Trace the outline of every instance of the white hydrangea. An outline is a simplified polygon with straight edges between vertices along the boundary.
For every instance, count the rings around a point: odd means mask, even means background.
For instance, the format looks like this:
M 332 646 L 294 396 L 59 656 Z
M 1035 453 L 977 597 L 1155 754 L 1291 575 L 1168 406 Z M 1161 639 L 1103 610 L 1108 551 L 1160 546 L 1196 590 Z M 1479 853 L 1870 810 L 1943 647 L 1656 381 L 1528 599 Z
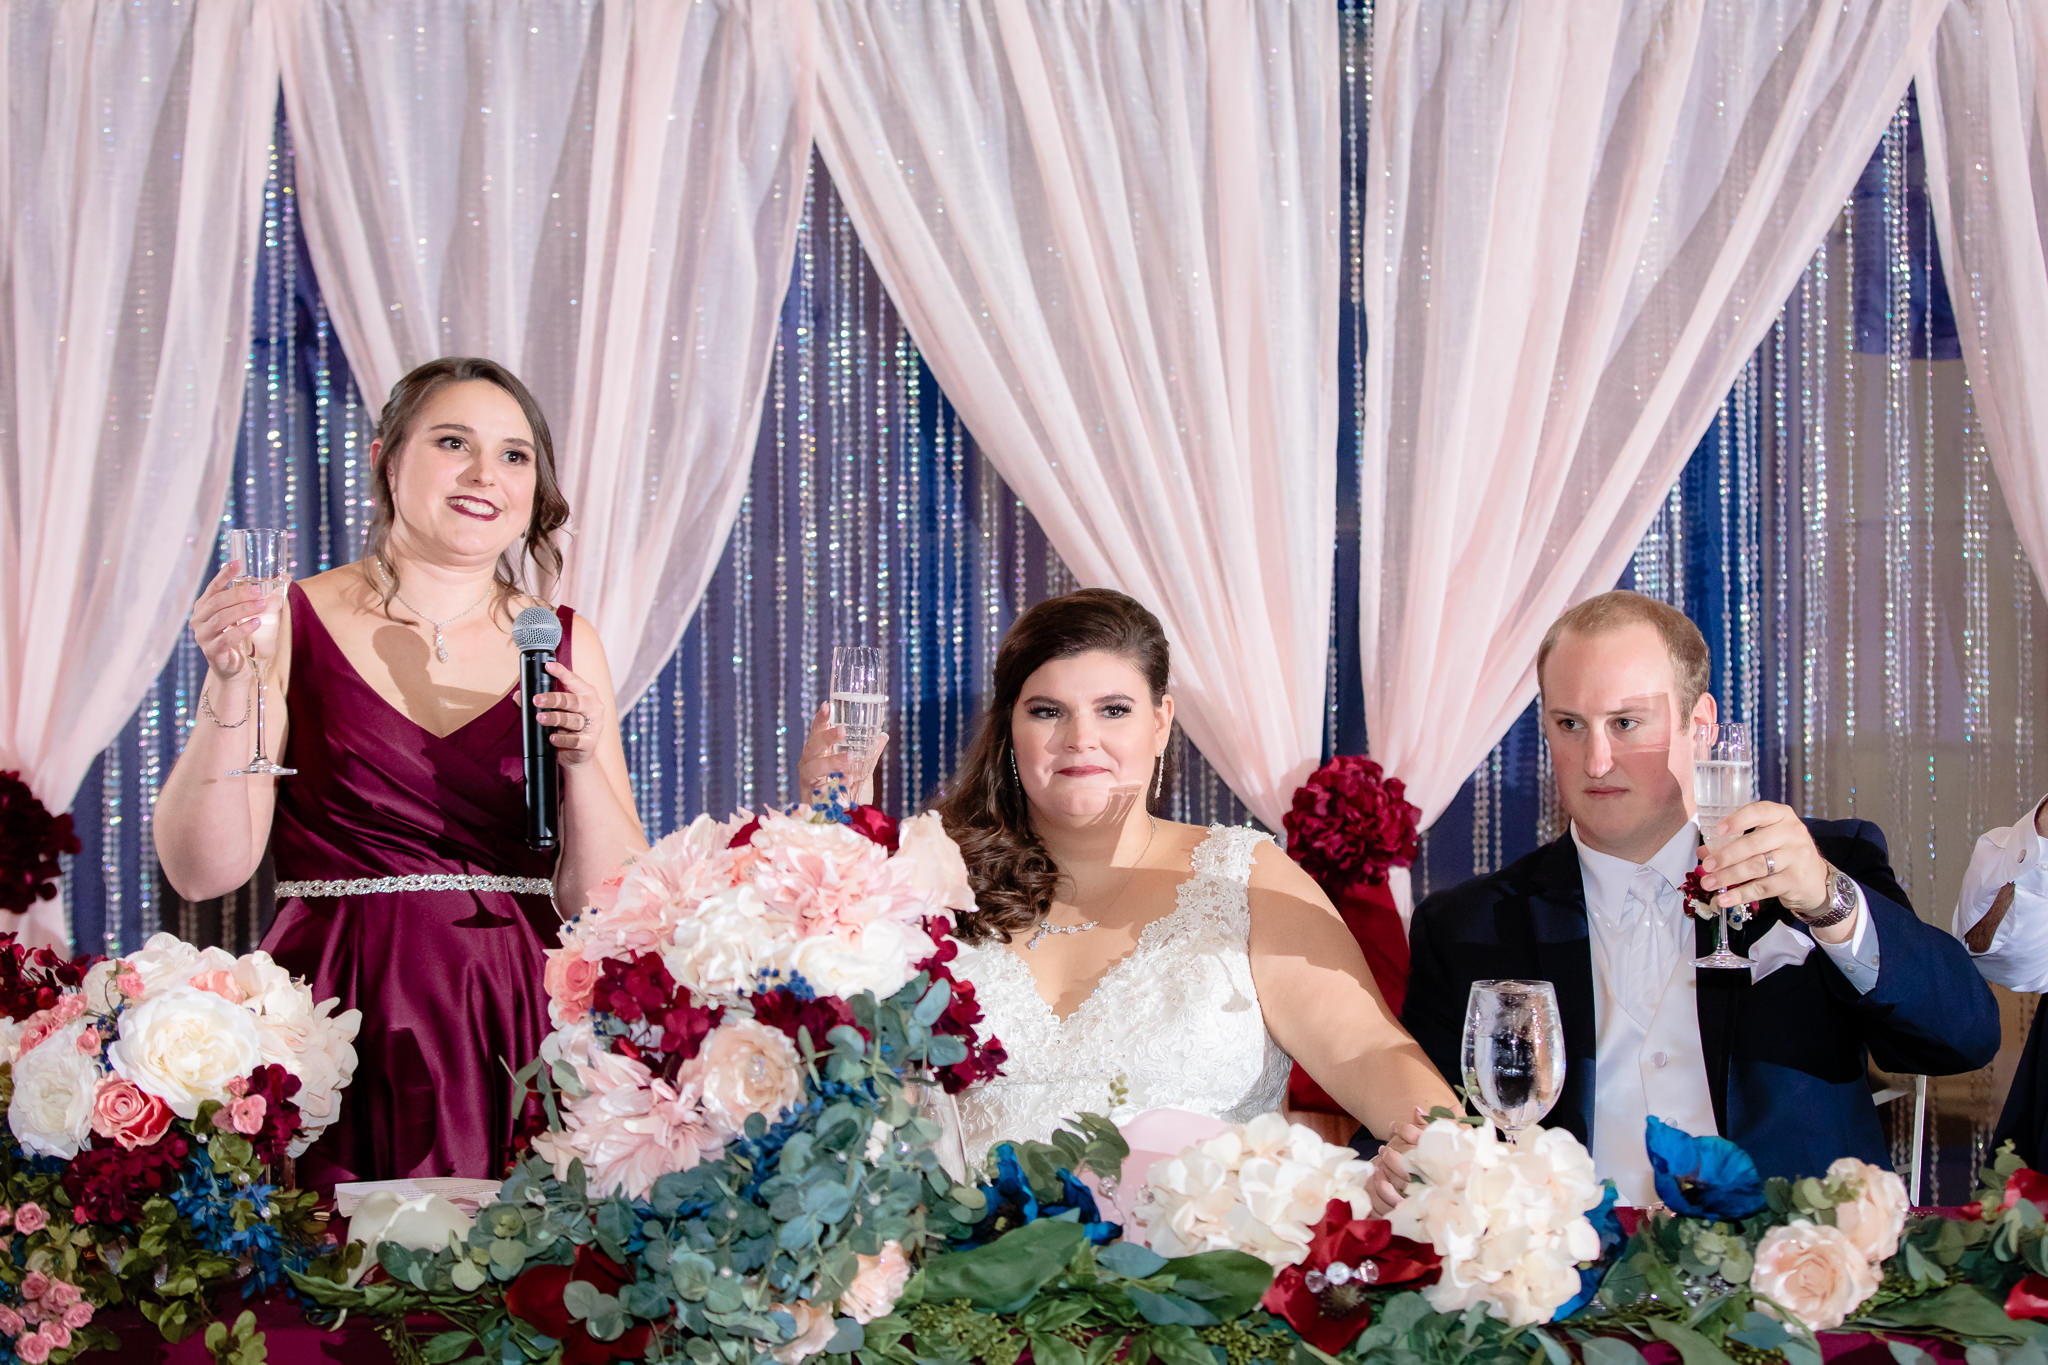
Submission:
M 1443 1258 L 1440 1280 L 1422 1290 L 1433 1309 L 1458 1313 L 1478 1303 L 1491 1315 L 1518 1327 L 1547 1321 L 1580 1291 L 1579 1263 L 1599 1257 L 1599 1237 L 1586 1214 L 1600 1204 L 1604 1187 L 1583 1144 L 1564 1130 L 1537 1130 L 1517 1145 L 1500 1141 L 1490 1126 L 1473 1127 L 1442 1118 L 1430 1124 L 1405 1162 L 1416 1181 L 1390 1216 L 1393 1233 L 1431 1244 Z
M 1280 1114 L 1267 1114 L 1228 1129 L 1152 1167 L 1135 1216 L 1152 1248 L 1168 1258 L 1223 1249 L 1244 1251 L 1276 1267 L 1297 1264 L 1307 1256 L 1313 1228 L 1321 1221 L 1331 1199 L 1345 1200 L 1361 1218 L 1371 1210 L 1366 1184 L 1371 1168 L 1350 1149 L 1327 1143 L 1307 1127 L 1289 1124 Z

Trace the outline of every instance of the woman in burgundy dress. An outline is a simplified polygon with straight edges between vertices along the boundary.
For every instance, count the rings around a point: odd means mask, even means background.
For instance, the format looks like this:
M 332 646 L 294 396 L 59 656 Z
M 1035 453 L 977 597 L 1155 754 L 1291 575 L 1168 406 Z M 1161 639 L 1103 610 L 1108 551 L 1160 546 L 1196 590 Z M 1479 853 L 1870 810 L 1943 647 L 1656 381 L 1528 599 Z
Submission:
M 371 448 L 376 506 L 363 559 L 290 586 L 282 600 L 230 582 L 237 565 L 225 566 L 195 604 L 191 627 L 210 664 L 196 724 L 158 803 L 153 824 L 161 862 L 174 887 L 190 898 L 220 896 L 249 880 L 269 846 L 279 879 L 277 915 L 263 945 L 285 967 L 362 1014 L 357 1069 L 338 1121 L 299 1164 L 305 1185 L 418 1176 L 496 1176 L 512 1152 L 511 1073 L 533 1057 L 548 1026 L 542 952 L 591 887 L 645 843 L 628 784 L 609 671 L 594 629 L 563 606 L 553 690 L 534 699 L 562 765 L 561 855 L 527 848 L 513 617 L 533 602 L 521 585 L 552 582 L 562 562 L 553 537 L 567 519 L 546 422 L 529 392 L 510 372 L 487 360 L 448 357 L 418 367 L 394 387 Z M 266 746 L 295 776 L 222 776 L 249 758 L 250 645 L 267 662 Z

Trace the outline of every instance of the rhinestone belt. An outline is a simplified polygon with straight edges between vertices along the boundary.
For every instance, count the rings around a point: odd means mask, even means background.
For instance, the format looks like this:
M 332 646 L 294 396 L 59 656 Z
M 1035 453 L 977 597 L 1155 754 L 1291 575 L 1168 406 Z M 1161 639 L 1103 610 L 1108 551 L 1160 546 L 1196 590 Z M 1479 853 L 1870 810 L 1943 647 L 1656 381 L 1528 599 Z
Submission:
M 432 873 L 334 880 L 279 881 L 276 887 L 277 898 L 339 897 L 398 892 L 427 891 L 493 891 L 552 896 L 555 887 L 549 879 L 489 874 Z

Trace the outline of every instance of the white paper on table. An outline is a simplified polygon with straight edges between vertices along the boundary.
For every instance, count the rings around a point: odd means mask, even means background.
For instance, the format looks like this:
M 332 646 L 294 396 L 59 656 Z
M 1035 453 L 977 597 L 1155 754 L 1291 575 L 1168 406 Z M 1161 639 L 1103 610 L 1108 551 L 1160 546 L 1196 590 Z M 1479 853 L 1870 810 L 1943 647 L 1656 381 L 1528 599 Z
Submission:
M 344 1218 L 352 1216 L 365 1198 L 378 1191 L 390 1191 L 402 1201 L 409 1201 L 431 1195 L 439 1195 L 473 1217 L 482 1207 L 493 1202 L 502 1182 L 495 1180 L 454 1177 L 423 1177 L 388 1181 L 339 1183 L 334 1188 L 334 1200 L 337 1213 Z

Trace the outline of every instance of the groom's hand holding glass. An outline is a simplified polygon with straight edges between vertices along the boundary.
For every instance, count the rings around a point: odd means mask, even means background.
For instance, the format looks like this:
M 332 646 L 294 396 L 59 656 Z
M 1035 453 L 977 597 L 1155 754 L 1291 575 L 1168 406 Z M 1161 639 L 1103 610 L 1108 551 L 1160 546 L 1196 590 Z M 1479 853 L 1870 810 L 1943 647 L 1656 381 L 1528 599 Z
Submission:
M 1803 819 L 1791 808 L 1777 802 L 1755 801 L 1736 809 L 1722 824 L 1731 836 L 1722 843 L 1719 830 L 1702 830 L 1711 843 L 1702 853 L 1702 886 L 1713 893 L 1718 908 L 1777 899 L 1789 912 L 1806 922 L 1819 942 L 1841 944 L 1853 938 L 1857 918 L 1852 912 L 1833 918 L 1842 895 L 1833 884 L 1841 875 L 1821 856 Z

